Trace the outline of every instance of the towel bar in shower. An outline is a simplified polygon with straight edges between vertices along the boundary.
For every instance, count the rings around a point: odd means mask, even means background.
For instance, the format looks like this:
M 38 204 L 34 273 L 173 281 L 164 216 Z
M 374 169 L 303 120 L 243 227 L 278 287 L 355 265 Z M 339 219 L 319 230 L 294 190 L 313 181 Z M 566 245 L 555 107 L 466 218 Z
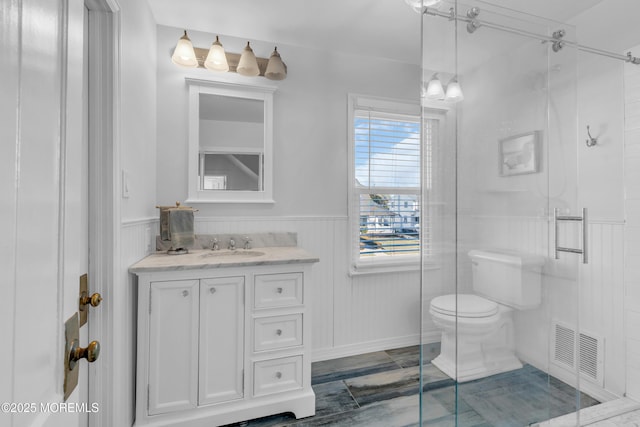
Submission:
M 555 250 L 555 259 L 559 259 L 559 252 L 567 252 L 571 253 L 582 254 L 583 261 L 584 265 L 588 263 L 588 212 L 587 208 L 582 208 L 582 216 L 563 216 L 559 215 L 559 209 L 554 207 Z M 563 247 L 559 246 L 559 221 L 568 221 L 581 222 L 582 232 L 582 249 Z

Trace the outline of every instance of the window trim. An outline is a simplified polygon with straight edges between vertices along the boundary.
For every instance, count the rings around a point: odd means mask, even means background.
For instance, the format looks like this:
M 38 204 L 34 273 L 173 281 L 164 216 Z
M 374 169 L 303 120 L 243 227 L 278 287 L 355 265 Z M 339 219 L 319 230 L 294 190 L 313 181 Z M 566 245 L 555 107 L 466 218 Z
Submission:
M 355 276 L 368 274 L 391 273 L 437 269 L 442 268 L 438 262 L 422 259 L 424 239 L 422 233 L 424 221 L 421 216 L 420 255 L 406 255 L 398 257 L 360 259 L 359 246 L 354 245 L 356 230 L 359 230 L 360 218 L 360 211 L 356 202 L 360 194 L 355 191 L 355 132 L 353 124 L 356 116 L 356 111 L 369 110 L 397 117 L 411 115 L 416 116 L 420 119 L 421 142 L 425 119 L 434 119 L 438 121 L 437 132 L 437 138 L 446 138 L 450 129 L 452 119 L 451 114 L 456 112 L 453 105 L 436 101 L 422 100 L 421 105 L 414 101 L 386 98 L 352 93 L 348 93 L 348 147 L 347 151 L 348 157 L 349 184 L 348 193 L 348 230 L 346 234 L 349 257 L 349 276 Z M 424 165 L 424 152 L 421 151 L 421 165 L 422 173 L 430 173 L 434 165 Z M 430 189 L 425 189 L 421 181 L 420 200 L 429 193 Z M 434 184 L 435 176 L 430 176 L 429 180 L 430 186 Z M 435 155 L 431 147 L 431 158 Z
M 389 259 L 360 259 L 358 247 L 354 242 L 359 241 L 360 212 L 357 208 L 360 195 L 356 190 L 355 165 L 355 136 L 354 121 L 357 116 L 356 111 L 372 111 L 397 118 L 412 116 L 421 121 L 421 109 L 419 104 L 411 101 L 385 98 L 356 94 L 348 94 L 348 169 L 349 173 L 348 182 L 348 202 L 349 224 L 348 236 L 349 266 L 350 275 L 373 273 L 405 271 L 417 271 L 420 267 L 420 255 L 409 255 L 397 257 L 389 257 Z M 381 193 L 388 188 L 380 188 Z

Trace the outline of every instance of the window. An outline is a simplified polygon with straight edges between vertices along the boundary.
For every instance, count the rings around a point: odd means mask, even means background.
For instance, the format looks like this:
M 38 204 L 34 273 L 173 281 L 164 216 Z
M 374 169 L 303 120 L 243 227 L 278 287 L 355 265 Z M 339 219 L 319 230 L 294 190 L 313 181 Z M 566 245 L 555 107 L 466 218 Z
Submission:
M 415 267 L 420 253 L 421 235 L 427 230 L 421 230 L 420 209 L 421 181 L 426 178 L 420 170 L 428 170 L 427 163 L 421 166 L 421 161 L 428 162 L 430 158 L 430 138 L 439 123 L 434 117 L 423 121 L 425 141 L 425 146 L 421 148 L 421 126 L 420 107 L 414 104 L 350 95 L 350 208 L 352 272 L 411 264 Z

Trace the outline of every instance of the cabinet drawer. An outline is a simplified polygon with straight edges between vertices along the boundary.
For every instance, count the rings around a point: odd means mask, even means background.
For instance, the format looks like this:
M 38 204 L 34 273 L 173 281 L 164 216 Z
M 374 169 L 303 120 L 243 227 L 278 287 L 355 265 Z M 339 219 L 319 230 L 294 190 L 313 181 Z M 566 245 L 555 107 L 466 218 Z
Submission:
M 266 308 L 292 306 L 303 304 L 303 273 L 288 273 L 284 274 L 255 275 L 254 292 L 254 308 Z
M 284 358 L 262 361 L 254 363 L 254 396 L 265 395 L 280 392 L 298 389 L 302 388 L 303 383 L 302 371 L 303 367 L 302 360 L 302 356 L 293 356 Z
M 273 349 L 277 349 L 302 345 L 303 339 L 303 317 L 301 313 L 289 315 L 258 318 L 254 319 L 254 351 L 261 351 Z

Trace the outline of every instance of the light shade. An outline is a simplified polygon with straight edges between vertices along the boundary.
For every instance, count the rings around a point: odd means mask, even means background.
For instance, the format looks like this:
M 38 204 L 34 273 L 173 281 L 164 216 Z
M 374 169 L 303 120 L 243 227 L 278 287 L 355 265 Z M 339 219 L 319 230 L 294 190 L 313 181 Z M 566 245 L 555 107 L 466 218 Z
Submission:
M 441 2 L 441 0 L 405 0 L 405 3 L 409 5 L 412 9 L 418 13 L 421 13 L 423 7 L 430 7 L 435 5 Z
M 435 74 L 432 79 L 429 81 L 425 95 L 426 99 L 437 100 L 441 100 L 445 98 L 445 94 L 444 89 L 441 82 Z
M 239 61 L 236 71 L 240 74 L 246 76 L 258 76 L 260 73 L 256 57 L 251 48 L 249 42 L 247 42 L 247 45 L 244 49 Z
M 219 40 L 218 36 L 216 36 L 216 39 L 211 46 L 206 59 L 204 65 L 207 69 L 215 71 L 225 72 L 229 71 L 229 67 L 225 52 L 223 47 Z
M 269 59 L 266 69 L 265 73 L 265 77 L 272 80 L 283 80 L 286 76 L 286 68 L 284 64 L 281 59 L 280 55 L 277 51 L 277 47 L 275 47 Z
M 179 40 L 172 56 L 172 62 L 175 64 L 186 67 L 197 67 L 198 63 L 193 46 L 189 38 L 185 29 L 183 36 Z
M 457 80 L 454 78 L 447 86 L 446 94 L 445 97 L 445 101 L 456 102 L 462 101 L 464 98 L 461 88 Z

